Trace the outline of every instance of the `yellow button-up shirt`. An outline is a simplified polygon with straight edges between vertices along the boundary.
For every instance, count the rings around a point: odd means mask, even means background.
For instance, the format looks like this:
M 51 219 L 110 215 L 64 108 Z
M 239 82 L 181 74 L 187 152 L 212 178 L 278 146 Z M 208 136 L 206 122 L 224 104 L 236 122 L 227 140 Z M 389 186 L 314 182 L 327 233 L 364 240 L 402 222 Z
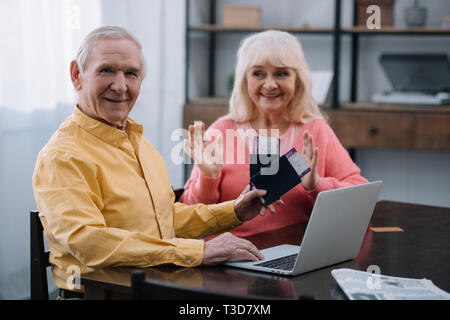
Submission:
M 97 268 L 112 266 L 133 266 L 146 267 L 169 263 L 184 266 L 197 266 L 202 262 L 204 241 L 194 239 L 235 227 L 241 223 L 235 214 L 233 201 L 212 205 L 201 204 L 190 206 L 174 202 L 174 196 L 163 159 L 152 145 L 142 135 L 143 127 L 129 118 L 125 132 L 89 117 L 76 108 L 73 114 L 61 125 L 38 155 L 33 177 L 34 193 L 46 237 L 50 247 L 50 260 L 55 283 L 59 288 L 74 289 L 68 280 L 77 269 L 83 274 Z

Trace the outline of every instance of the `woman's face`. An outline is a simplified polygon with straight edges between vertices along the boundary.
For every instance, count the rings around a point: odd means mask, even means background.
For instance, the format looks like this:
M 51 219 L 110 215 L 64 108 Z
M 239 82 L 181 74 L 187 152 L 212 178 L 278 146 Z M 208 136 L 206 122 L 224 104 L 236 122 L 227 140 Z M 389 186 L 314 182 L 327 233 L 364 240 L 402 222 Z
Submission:
M 252 67 L 247 70 L 246 75 L 247 85 L 249 97 L 255 105 L 258 111 L 264 114 L 279 114 L 284 112 L 295 93 L 296 73 L 293 69 L 286 67 L 276 67 L 269 64 L 257 65 Z

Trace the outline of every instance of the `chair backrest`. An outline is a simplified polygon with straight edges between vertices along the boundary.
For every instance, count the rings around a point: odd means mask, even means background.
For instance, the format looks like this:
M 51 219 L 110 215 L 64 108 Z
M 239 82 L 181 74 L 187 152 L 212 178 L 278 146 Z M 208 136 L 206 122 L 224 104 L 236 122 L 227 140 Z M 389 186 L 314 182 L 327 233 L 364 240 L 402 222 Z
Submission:
M 31 300 L 48 300 L 49 298 L 46 269 L 50 266 L 49 257 L 49 252 L 46 252 L 44 246 L 43 228 L 39 216 L 39 212 L 35 210 L 30 212 L 30 292 Z
M 175 196 L 175 202 L 178 202 L 180 198 L 184 191 L 184 188 L 179 188 L 181 189 L 173 189 Z
M 264 300 L 269 299 L 268 297 L 249 295 L 239 295 L 215 291 L 191 287 L 153 279 L 146 279 L 145 272 L 142 269 L 131 273 L 132 295 L 133 299 L 138 300 Z

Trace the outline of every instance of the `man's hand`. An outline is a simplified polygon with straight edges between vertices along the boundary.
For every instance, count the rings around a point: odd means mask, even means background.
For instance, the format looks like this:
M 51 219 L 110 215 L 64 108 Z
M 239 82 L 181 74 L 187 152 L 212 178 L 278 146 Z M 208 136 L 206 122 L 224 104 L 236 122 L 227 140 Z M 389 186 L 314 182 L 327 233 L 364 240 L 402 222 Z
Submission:
M 267 194 L 267 190 L 257 189 L 250 190 L 250 186 L 247 186 L 238 198 L 234 201 L 234 208 L 236 215 L 240 221 L 244 222 L 252 219 L 259 214 L 263 216 L 268 208 L 271 213 L 275 213 L 274 207 L 271 203 L 268 207 L 264 206 L 259 198 Z
M 215 238 L 204 243 L 204 251 L 202 265 L 215 265 L 232 259 L 256 261 L 264 259 L 264 257 L 256 247 L 249 241 L 235 236 L 228 232 L 223 234 L 222 234 Z
M 258 215 L 264 216 L 268 209 L 272 214 L 276 212 L 273 204 L 266 206 L 261 203 L 260 197 L 266 195 L 267 191 L 260 189 L 256 189 L 250 190 L 250 186 L 248 184 L 241 194 L 235 201 L 234 208 L 236 215 L 240 221 L 244 222 L 252 219 Z M 280 205 L 284 205 L 284 202 L 280 199 L 275 202 Z

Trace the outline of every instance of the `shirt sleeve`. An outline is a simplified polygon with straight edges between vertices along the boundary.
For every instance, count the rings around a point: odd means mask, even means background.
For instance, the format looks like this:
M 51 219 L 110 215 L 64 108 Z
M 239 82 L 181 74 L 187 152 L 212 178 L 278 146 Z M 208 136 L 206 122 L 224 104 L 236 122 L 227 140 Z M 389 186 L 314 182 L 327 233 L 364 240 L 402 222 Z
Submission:
M 34 191 L 39 210 L 46 220 L 48 231 L 56 241 L 75 258 L 88 267 L 129 266 L 135 266 L 144 267 L 168 263 L 184 266 L 194 266 L 202 263 L 204 244 L 203 240 L 177 238 L 165 239 L 142 233 L 107 226 L 102 211 L 104 205 L 100 188 L 96 179 L 97 169 L 95 165 L 86 163 L 67 153 L 55 152 L 44 160 L 38 161 L 33 178 Z
M 243 223 L 237 217 L 234 210 L 234 200 L 217 204 L 207 205 L 202 204 L 192 205 L 183 204 L 178 202 L 174 204 L 174 225 L 176 237 L 189 238 L 202 238 L 223 231 L 231 229 L 242 224 Z

